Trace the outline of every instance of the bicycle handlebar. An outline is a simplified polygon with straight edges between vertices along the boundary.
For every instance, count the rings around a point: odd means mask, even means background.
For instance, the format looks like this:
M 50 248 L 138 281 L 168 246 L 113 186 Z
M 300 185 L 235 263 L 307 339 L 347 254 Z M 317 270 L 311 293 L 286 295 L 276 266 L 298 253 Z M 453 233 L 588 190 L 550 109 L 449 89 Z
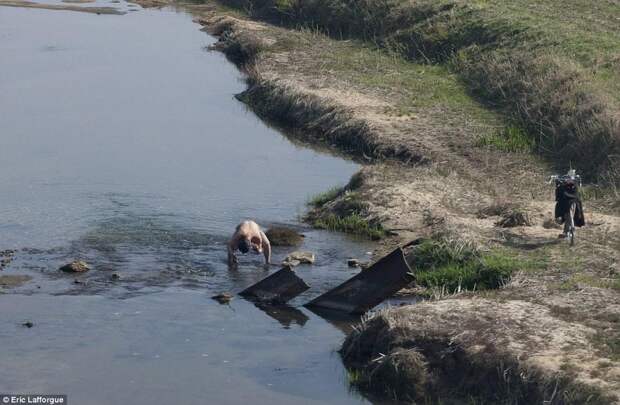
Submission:
M 551 175 L 548 184 L 550 184 L 555 181 L 556 183 L 559 182 L 574 181 L 578 181 L 581 188 L 582 183 L 580 175 L 571 176 L 569 175 Z

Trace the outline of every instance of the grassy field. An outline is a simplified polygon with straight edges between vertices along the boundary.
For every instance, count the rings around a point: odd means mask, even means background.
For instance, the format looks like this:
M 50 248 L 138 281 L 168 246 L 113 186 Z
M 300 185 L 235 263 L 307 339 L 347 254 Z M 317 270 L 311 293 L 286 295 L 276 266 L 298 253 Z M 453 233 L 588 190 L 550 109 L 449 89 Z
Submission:
M 502 112 L 507 119 L 524 130 L 534 142 L 534 150 L 563 167 L 569 160 L 584 173 L 589 181 L 617 185 L 620 178 L 617 162 L 620 146 L 619 107 L 620 103 L 620 35 L 619 31 L 620 1 L 605 0 L 594 3 L 576 0 L 566 2 L 522 0 L 517 1 L 411 0 L 226 0 L 225 2 L 245 9 L 252 15 L 286 24 L 322 31 L 333 37 L 345 39 L 357 38 L 383 51 L 387 64 L 376 53 L 356 50 L 352 55 L 345 52 L 331 54 L 343 65 L 354 64 L 359 67 L 356 79 L 378 88 L 400 85 L 418 95 L 409 100 L 414 105 L 438 102 L 449 105 L 453 103 L 474 110 L 478 109 L 464 93 L 472 95 L 489 109 Z M 390 75 L 391 71 L 412 67 L 389 55 L 395 53 L 417 63 L 412 75 Z M 425 85 L 428 81 L 434 81 L 432 88 Z

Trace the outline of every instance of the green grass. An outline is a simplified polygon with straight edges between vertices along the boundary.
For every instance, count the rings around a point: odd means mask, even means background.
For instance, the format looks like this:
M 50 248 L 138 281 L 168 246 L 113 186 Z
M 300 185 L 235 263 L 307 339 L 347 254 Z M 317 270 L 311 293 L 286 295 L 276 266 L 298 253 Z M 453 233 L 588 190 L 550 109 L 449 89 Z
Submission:
M 383 238 L 387 235 L 381 225 L 375 225 L 371 224 L 365 219 L 357 213 L 353 213 L 342 217 L 332 213 L 330 213 L 313 220 L 312 225 L 320 229 L 325 229 L 333 231 L 338 231 L 362 236 L 372 240 L 378 240 Z
M 586 186 L 582 186 L 579 190 L 579 194 L 583 202 L 584 201 L 588 201 L 597 200 L 601 195 L 602 194 L 600 188 L 599 188 L 595 186 L 588 185 L 584 185 Z
M 600 1 L 595 4 L 581 0 L 568 0 L 559 4 L 556 0 L 424 0 L 413 2 L 406 0 L 361 1 L 339 0 L 276 0 L 272 6 L 268 0 L 252 0 L 253 3 L 267 5 L 268 12 L 277 14 L 295 24 L 305 24 L 325 31 L 336 37 L 358 38 L 377 43 L 396 52 L 413 54 L 420 60 L 432 60 L 468 46 L 473 43 L 484 44 L 488 41 L 492 46 L 511 47 L 526 46 L 532 48 L 544 48 L 547 53 L 558 55 L 577 62 L 584 67 L 602 73 L 590 77 L 608 87 L 602 89 L 620 101 L 618 89 L 620 71 L 612 68 L 620 51 L 620 34 L 617 17 L 620 13 L 620 3 L 608 1 Z M 416 46 L 412 48 L 410 39 L 415 39 Z
M 337 186 L 333 187 L 326 191 L 313 196 L 309 199 L 308 204 L 316 208 L 320 208 L 328 202 L 333 200 L 339 196 L 343 191 L 343 187 Z
M 533 139 L 524 131 L 520 128 L 515 126 L 507 126 L 501 130 L 481 137 L 477 142 L 477 146 L 482 147 L 490 147 L 504 152 L 517 153 L 529 153 L 533 151 L 534 145 Z
M 442 116 L 441 122 L 445 121 L 446 114 L 456 120 L 466 114 L 469 120 L 474 119 L 470 125 L 489 129 L 500 124 L 499 116 L 483 106 L 470 95 L 466 86 L 454 72 L 444 65 L 434 65 L 408 60 L 401 54 L 371 43 L 358 40 L 334 41 L 318 29 L 302 28 L 298 31 L 288 32 L 288 37 L 279 39 L 269 50 L 274 53 L 297 51 L 301 49 L 312 49 L 311 55 L 319 55 L 309 59 L 304 59 L 304 70 L 310 71 L 317 76 L 354 84 L 356 88 L 366 89 L 391 101 L 384 112 L 389 115 L 401 117 L 435 113 Z
M 505 24 L 525 26 L 529 31 L 535 31 L 540 45 L 544 46 L 548 52 L 564 56 L 595 72 L 590 78 L 599 83 L 603 91 L 620 101 L 620 70 L 609 69 L 620 52 L 620 34 L 617 17 L 620 13 L 620 4 L 616 2 L 602 1 L 595 3 L 579 0 L 569 0 L 559 3 L 553 0 L 514 0 L 509 2 L 502 0 L 482 0 L 474 2 L 484 17 L 492 20 L 503 19 Z
M 357 86 L 370 89 L 392 99 L 396 96 L 398 100 L 396 108 L 386 109 L 386 113 L 398 117 L 413 115 L 421 109 L 451 110 L 453 114 L 461 115 L 465 113 L 479 121 L 478 126 L 498 124 L 497 116 L 486 109 L 469 95 L 466 87 L 457 76 L 445 66 L 411 62 L 392 52 L 387 52 L 372 45 L 351 41 L 337 44 L 338 52 L 325 52 L 320 61 L 326 73 L 340 79 L 356 83 Z
M 601 187 L 596 185 L 590 184 L 584 184 L 579 190 L 579 194 L 583 202 L 584 201 L 593 201 L 617 198 L 615 193 L 613 189 Z
M 504 251 L 480 252 L 468 244 L 444 240 L 427 240 L 415 249 L 412 260 L 412 264 L 415 268 L 415 274 L 416 282 L 421 286 L 429 288 L 442 288 L 450 292 L 454 292 L 460 289 L 469 290 L 475 290 L 496 289 L 508 282 L 515 271 L 526 268 L 541 267 L 543 263 L 536 261 L 524 260 L 511 255 Z
M 352 368 L 348 369 L 347 370 L 347 379 L 349 384 L 352 385 L 360 384 L 363 380 L 363 372 L 360 370 Z
M 598 276 L 590 274 L 580 273 L 576 273 L 567 280 L 561 283 L 559 287 L 562 290 L 572 290 L 578 287 L 579 284 L 586 285 L 591 287 L 600 288 L 610 289 L 620 291 L 620 277 L 608 278 L 603 279 Z
M 342 187 L 334 187 L 324 192 L 316 195 L 309 200 L 308 204 L 315 209 L 305 217 L 316 228 L 342 232 L 361 236 L 373 240 L 380 240 L 386 236 L 386 231 L 382 228 L 381 224 L 374 224 L 365 219 L 364 214 L 367 209 L 367 205 L 357 192 L 349 191 Z M 328 210 L 322 209 L 326 203 L 332 201 L 336 202 Z M 359 181 L 354 178 L 354 182 Z

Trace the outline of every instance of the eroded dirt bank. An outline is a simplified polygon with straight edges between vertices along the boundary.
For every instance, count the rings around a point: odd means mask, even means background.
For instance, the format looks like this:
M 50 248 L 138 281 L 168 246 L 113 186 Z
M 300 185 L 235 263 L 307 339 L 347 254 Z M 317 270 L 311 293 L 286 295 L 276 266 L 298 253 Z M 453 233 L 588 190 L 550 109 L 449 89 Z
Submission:
M 352 214 L 388 235 L 378 247 L 378 254 L 411 239 L 441 234 L 476 245 L 482 251 L 495 250 L 522 263 L 500 289 L 476 292 L 434 291 L 432 301 L 379 313 L 346 341 L 342 353 L 364 389 L 402 399 L 416 399 L 434 391 L 444 391 L 449 381 L 452 393 L 472 393 L 472 382 L 490 381 L 495 390 L 473 392 L 485 400 L 514 403 L 548 400 L 552 403 L 617 403 L 620 393 L 620 300 L 617 257 L 620 250 L 620 227 L 617 200 L 590 198 L 586 203 L 588 226 L 578 230 L 578 241 L 574 249 L 556 239 L 559 231 L 552 223 L 553 194 L 544 177 L 552 172 L 546 163 L 524 151 L 508 152 L 485 146 L 484 136 L 511 129 L 504 117 L 486 109 L 471 98 L 455 76 L 443 68 L 406 61 L 360 42 L 333 40 L 311 29 L 291 30 L 247 19 L 243 14 L 211 4 L 186 6 L 207 30 L 221 39 L 216 47 L 248 73 L 248 90 L 239 96 L 263 118 L 291 129 L 300 141 L 323 144 L 367 164 L 348 186 L 324 199 L 311 213 L 311 219 L 347 218 Z M 496 224 L 517 209 L 528 215 L 530 226 L 502 227 Z M 390 370 L 385 380 L 369 378 L 380 368 Z M 442 362 L 451 356 L 452 371 Z M 472 381 L 471 369 L 480 371 Z
M 430 398 L 438 402 L 450 403 L 451 396 L 466 393 L 466 397 L 493 403 L 531 404 L 536 403 L 607 403 L 615 400 L 600 393 L 610 385 L 587 376 L 578 384 L 574 377 L 588 374 L 590 370 L 613 367 L 611 363 L 591 357 L 589 338 L 595 331 L 580 324 L 556 318 L 548 307 L 518 300 L 499 301 L 475 297 L 459 298 L 418 304 L 414 310 L 406 307 L 382 312 L 368 321 L 348 336 L 341 351 L 345 364 L 352 368 L 362 367 L 370 371 L 361 375 L 359 384 L 387 393 L 396 392 L 395 397 L 423 401 Z

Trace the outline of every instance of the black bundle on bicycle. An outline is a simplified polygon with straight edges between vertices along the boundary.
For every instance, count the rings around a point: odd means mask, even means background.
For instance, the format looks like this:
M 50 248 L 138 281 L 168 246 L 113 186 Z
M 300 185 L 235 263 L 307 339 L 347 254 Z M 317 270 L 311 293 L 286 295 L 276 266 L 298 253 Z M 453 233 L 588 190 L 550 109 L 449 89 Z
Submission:
M 559 176 L 555 177 L 556 194 L 555 217 L 560 223 L 564 223 L 570 213 L 573 204 L 575 205 L 573 214 L 574 226 L 581 227 L 585 225 L 585 220 L 582 203 L 579 194 L 577 179 L 575 176 L 565 175 L 567 176 Z

